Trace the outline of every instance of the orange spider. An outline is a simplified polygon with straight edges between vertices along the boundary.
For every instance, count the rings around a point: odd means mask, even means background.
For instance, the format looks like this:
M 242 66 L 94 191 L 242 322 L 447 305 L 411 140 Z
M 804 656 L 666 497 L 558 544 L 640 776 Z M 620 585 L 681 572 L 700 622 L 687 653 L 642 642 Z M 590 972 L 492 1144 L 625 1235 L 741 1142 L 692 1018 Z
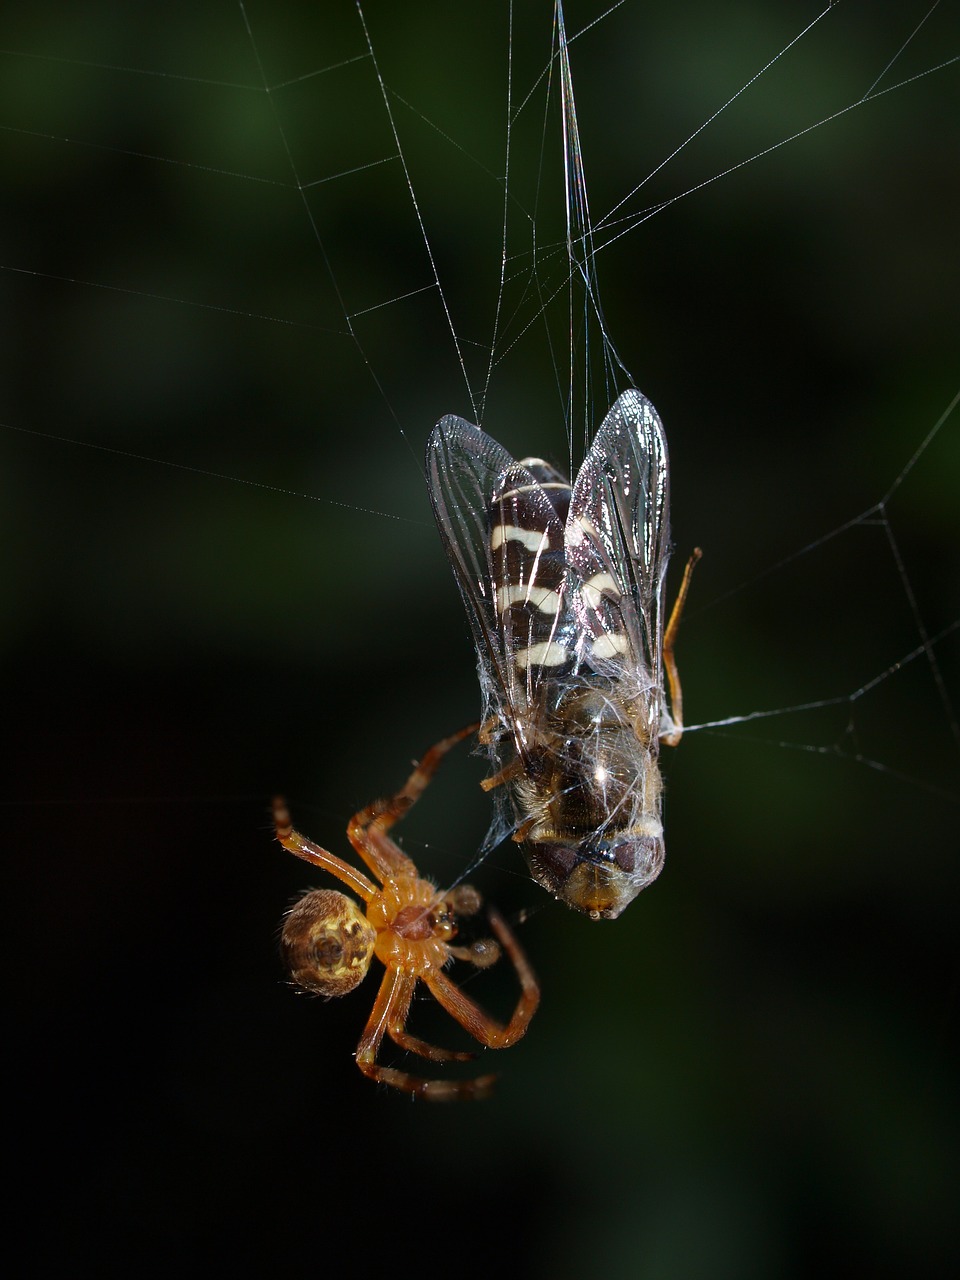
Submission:
M 347 825 L 348 840 L 381 885 L 294 830 L 284 800 L 274 800 L 273 813 L 278 841 L 294 855 L 327 870 L 354 891 L 366 905 L 365 915 L 354 900 L 335 890 L 308 891 L 287 914 L 280 944 L 294 980 L 303 989 L 330 997 L 353 991 L 366 974 L 374 954 L 387 969 L 356 1053 L 357 1065 L 366 1076 L 431 1101 L 488 1097 L 495 1075 L 485 1075 L 462 1081 L 422 1078 L 401 1070 L 382 1066 L 375 1061 L 385 1033 L 402 1048 L 435 1062 L 471 1060 L 476 1054 L 442 1049 L 410 1035 L 405 1029 L 417 982 L 422 981 L 445 1011 L 486 1048 L 507 1048 L 523 1036 L 540 1000 L 538 982 L 516 938 L 497 912 L 488 908 L 488 919 L 498 941 L 487 938 L 468 947 L 451 945 L 457 933 L 457 917 L 477 914 L 483 902 L 479 893 L 467 884 L 445 892 L 420 876 L 415 865 L 386 833 L 421 796 L 446 752 L 478 728 L 474 725 L 432 746 L 400 791 L 359 811 Z M 498 960 L 503 947 L 520 980 L 521 994 L 510 1020 L 502 1026 L 471 1000 L 443 971 L 455 958 L 484 969 Z

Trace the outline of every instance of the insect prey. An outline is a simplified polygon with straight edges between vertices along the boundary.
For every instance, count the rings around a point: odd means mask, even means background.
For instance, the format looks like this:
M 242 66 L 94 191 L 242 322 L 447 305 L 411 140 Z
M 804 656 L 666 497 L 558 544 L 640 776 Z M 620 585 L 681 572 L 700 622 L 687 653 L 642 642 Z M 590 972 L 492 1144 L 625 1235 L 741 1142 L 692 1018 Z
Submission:
M 488 845 L 510 830 L 522 846 L 534 879 L 560 900 L 596 919 L 614 919 L 659 874 L 664 862 L 659 745 L 679 743 L 682 732 L 682 695 L 672 649 L 698 548 L 691 557 L 671 616 L 664 629 L 663 588 L 669 549 L 669 473 L 666 440 L 657 411 L 638 390 L 628 389 L 605 416 L 573 484 L 541 458 L 514 459 L 484 431 L 455 415 L 444 416 L 430 435 L 426 458 L 427 480 L 438 526 L 470 619 L 477 651 L 484 717 L 480 735 L 494 770 L 482 785 L 500 798 Z M 670 689 L 669 710 L 664 688 L 664 670 Z

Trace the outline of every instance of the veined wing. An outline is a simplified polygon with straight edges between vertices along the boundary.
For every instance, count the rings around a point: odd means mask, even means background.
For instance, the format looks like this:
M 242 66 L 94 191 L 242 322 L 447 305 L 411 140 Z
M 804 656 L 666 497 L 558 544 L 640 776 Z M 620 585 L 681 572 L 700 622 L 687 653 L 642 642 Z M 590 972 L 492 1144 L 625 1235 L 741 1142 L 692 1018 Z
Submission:
M 653 690 L 661 689 L 662 583 L 669 551 L 669 482 L 667 448 L 661 421 L 652 404 L 638 391 L 633 388 L 624 392 L 606 414 L 575 481 L 565 532 L 567 562 L 570 570 L 570 605 L 581 635 L 590 639 L 592 665 L 599 666 L 607 659 L 643 679 L 646 672 Z M 659 716 L 659 698 L 650 709 Z
M 535 700 L 538 682 L 544 673 L 559 674 L 573 659 L 571 633 L 575 623 L 565 603 L 566 575 L 563 520 L 571 491 L 568 483 L 544 463 L 518 463 L 482 430 L 454 415 L 447 415 L 436 425 L 427 446 L 427 480 L 438 525 L 470 618 L 486 691 L 502 718 L 518 732 L 518 749 L 523 750 L 524 714 Z

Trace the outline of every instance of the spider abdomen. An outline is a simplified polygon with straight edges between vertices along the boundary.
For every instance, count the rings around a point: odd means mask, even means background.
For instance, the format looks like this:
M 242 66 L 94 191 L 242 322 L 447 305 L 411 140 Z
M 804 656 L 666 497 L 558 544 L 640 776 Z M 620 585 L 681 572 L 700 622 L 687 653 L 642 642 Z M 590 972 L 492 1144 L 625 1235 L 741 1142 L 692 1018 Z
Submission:
M 334 890 L 314 890 L 302 896 L 287 914 L 281 936 L 281 949 L 294 981 L 305 990 L 330 997 L 342 996 L 353 990 L 367 974 L 376 939 L 376 932 L 355 902 L 346 895 Z

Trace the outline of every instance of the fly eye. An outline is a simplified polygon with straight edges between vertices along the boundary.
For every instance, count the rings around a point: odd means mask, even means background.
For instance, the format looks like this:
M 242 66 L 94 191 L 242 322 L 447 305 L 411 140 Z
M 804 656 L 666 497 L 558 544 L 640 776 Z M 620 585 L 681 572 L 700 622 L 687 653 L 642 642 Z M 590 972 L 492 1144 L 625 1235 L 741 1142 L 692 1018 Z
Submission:
M 287 913 L 281 935 L 281 951 L 294 981 L 303 989 L 329 997 L 345 995 L 359 984 L 367 972 L 375 943 L 376 932 L 356 903 L 344 894 L 333 890 L 315 890 L 304 895 Z

